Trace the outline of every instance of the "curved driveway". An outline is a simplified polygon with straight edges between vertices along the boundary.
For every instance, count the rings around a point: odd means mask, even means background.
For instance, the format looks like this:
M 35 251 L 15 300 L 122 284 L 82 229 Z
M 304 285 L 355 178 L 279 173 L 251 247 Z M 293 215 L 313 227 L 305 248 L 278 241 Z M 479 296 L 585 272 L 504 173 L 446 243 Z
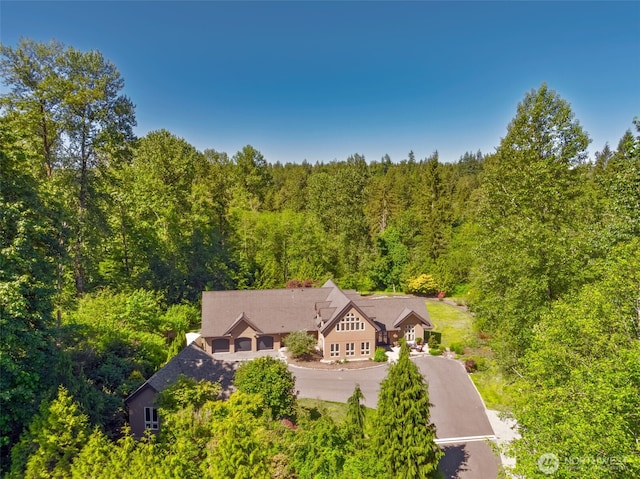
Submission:
M 438 441 L 445 451 L 445 456 L 441 462 L 440 468 L 447 478 L 474 479 L 488 479 L 497 477 L 499 462 L 484 437 L 493 437 L 493 431 L 486 414 L 484 404 L 460 361 L 433 356 L 412 357 L 429 384 L 429 397 L 432 404 L 431 419 L 436 427 Z M 365 405 L 376 408 L 380 382 L 387 374 L 387 365 L 383 365 L 366 369 L 344 370 L 329 370 L 307 369 L 289 366 L 296 379 L 296 387 L 299 397 L 344 402 L 353 392 L 355 385 L 359 384 L 365 397 Z

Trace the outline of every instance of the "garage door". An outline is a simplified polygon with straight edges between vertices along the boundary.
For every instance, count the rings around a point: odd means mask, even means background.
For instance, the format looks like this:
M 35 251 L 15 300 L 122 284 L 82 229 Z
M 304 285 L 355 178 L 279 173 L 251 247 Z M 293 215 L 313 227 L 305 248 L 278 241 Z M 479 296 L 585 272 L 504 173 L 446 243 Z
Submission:
M 212 343 L 213 352 L 229 352 L 229 340 L 227 339 L 214 339 Z
M 252 343 L 251 338 L 241 337 L 242 338 L 237 338 L 235 341 L 235 350 L 236 352 L 247 351 L 251 351 L 252 349 Z
M 258 350 L 273 350 L 274 340 L 272 336 L 262 336 L 258 338 Z

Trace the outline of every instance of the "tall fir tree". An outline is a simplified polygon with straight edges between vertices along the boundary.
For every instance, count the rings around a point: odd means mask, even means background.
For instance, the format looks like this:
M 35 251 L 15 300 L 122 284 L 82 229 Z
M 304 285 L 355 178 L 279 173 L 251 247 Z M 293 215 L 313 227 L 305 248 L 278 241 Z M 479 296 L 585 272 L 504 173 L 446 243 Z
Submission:
M 345 424 L 347 432 L 356 448 L 360 448 L 362 446 L 365 436 L 365 429 L 366 411 L 365 406 L 360 402 L 365 399 L 359 384 L 356 384 L 353 394 L 347 399 L 347 414 L 345 420 Z
M 378 405 L 372 442 L 379 454 L 379 459 L 384 466 L 387 474 L 395 479 L 422 479 L 438 477 L 438 466 L 440 459 L 444 454 L 435 442 L 436 428 L 430 421 L 428 385 L 415 364 L 410 360 L 408 346 L 403 342 L 398 362 L 390 367 L 387 376 L 381 383 Z

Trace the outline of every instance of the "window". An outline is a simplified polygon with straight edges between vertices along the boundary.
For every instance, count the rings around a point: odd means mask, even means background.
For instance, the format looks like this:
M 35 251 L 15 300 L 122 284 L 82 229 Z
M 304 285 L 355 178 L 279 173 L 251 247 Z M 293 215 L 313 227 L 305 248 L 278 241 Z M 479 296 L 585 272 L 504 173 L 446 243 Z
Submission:
M 415 339 L 415 325 L 413 324 L 406 324 L 405 327 L 404 337 L 406 341 L 414 341 Z
M 361 342 L 361 355 L 364 356 L 369 356 L 370 354 L 370 343 L 368 342 Z
M 354 314 L 350 312 L 346 314 L 344 318 L 336 325 L 336 331 L 361 331 L 365 329 L 365 323 L 358 317 Z
M 354 356 L 355 354 L 355 343 L 346 343 L 345 348 L 345 355 L 348 356 Z
M 145 429 L 158 430 L 159 428 L 158 409 L 151 407 L 144 407 L 145 415 Z
M 338 344 L 331 344 L 330 347 L 330 357 L 338 357 L 340 354 L 340 345 Z

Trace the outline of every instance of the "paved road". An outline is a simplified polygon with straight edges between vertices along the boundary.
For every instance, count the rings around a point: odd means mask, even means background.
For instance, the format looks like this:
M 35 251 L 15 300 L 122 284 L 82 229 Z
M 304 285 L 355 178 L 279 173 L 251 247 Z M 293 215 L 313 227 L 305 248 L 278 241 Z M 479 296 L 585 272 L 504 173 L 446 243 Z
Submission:
M 493 453 L 484 436 L 492 436 L 493 432 L 480 397 L 460 362 L 444 358 L 429 356 L 413 358 L 429 384 L 429 396 L 432 404 L 431 419 L 436 427 L 438 440 L 442 442 L 445 455 L 439 466 L 447 479 L 489 479 L 497 477 L 499 461 Z M 352 393 L 356 383 L 360 385 L 365 397 L 365 404 L 370 407 L 376 407 L 380 381 L 386 376 L 388 366 L 383 365 L 373 368 L 341 371 L 306 369 L 289 366 L 296 378 L 296 388 L 299 392 L 299 397 L 345 402 Z

